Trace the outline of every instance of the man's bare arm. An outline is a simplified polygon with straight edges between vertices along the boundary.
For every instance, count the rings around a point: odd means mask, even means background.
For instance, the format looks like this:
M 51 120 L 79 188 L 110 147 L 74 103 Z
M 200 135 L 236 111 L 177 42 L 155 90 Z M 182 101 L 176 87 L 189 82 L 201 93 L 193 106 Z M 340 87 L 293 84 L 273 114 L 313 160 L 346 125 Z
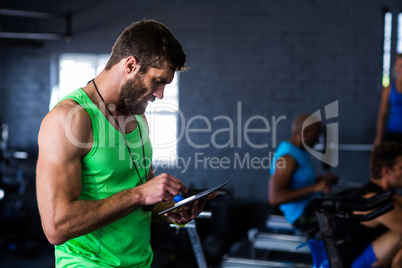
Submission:
M 391 89 L 390 85 L 382 90 L 378 113 L 377 117 L 376 130 L 376 136 L 374 142 L 375 145 L 381 142 L 383 138 L 383 133 L 385 126 L 388 114 L 389 106 L 389 97 Z
M 297 163 L 294 158 L 289 155 L 285 155 L 281 157 L 282 164 L 277 166 L 274 173 L 271 177 L 269 183 L 269 203 L 274 206 L 290 202 L 299 200 L 313 193 L 318 192 L 324 190 L 326 186 L 326 182 L 324 180 L 313 185 L 305 187 L 298 189 L 291 189 L 291 183 L 292 177 L 297 168 Z
M 400 204 L 401 202 L 401 197 L 398 195 L 394 195 L 394 202 L 393 202 L 395 206 L 394 209 L 387 213 L 371 221 L 365 222 L 363 222 L 363 224 L 369 227 L 375 227 L 381 224 L 388 228 L 391 231 L 395 233 L 402 234 L 402 208 Z M 373 194 L 365 196 L 365 198 L 368 198 L 375 195 Z

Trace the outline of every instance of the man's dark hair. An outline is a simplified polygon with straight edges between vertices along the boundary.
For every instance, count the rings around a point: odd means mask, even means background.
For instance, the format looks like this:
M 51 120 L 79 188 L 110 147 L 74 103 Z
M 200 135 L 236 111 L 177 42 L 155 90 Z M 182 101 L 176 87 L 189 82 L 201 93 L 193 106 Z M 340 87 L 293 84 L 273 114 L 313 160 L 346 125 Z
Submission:
M 109 70 L 122 59 L 130 56 L 134 56 L 140 65 L 140 72 L 145 73 L 150 67 L 161 68 L 163 61 L 168 61 L 169 66 L 176 71 L 181 71 L 185 70 L 186 55 L 182 48 L 182 46 L 167 27 L 160 23 L 152 20 L 141 20 L 143 21 L 136 22 L 127 27 L 117 39 L 113 47 L 110 58 L 105 67 L 106 70 Z
M 382 175 L 381 171 L 383 167 L 387 167 L 391 169 L 393 168 L 396 162 L 396 158 L 399 156 L 402 156 L 402 144 L 394 142 L 384 142 L 375 146 L 371 154 L 370 161 L 370 172 L 371 178 L 376 179 L 380 179 Z

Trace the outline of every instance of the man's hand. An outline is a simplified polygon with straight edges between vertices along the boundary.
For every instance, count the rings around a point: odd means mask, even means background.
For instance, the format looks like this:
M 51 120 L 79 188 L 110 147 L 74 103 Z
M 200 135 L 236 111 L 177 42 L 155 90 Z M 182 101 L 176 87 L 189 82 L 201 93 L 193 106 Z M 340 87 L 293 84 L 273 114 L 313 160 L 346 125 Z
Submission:
M 173 211 L 163 214 L 168 217 L 169 217 L 172 222 L 180 225 L 185 224 L 197 217 L 201 212 L 206 202 L 216 197 L 217 196 L 217 192 L 215 191 L 209 195 L 204 198 L 197 200 L 192 203 L 188 205 L 185 205 L 181 207 L 175 211 Z
M 179 193 L 179 191 L 186 193 L 188 192 L 187 188 L 182 184 L 180 180 L 166 173 L 163 173 L 159 175 L 148 181 L 142 185 L 135 188 L 141 194 L 143 201 L 143 205 L 153 205 L 159 202 L 168 202 L 172 201 L 175 196 Z
M 316 180 L 317 182 L 315 186 L 316 186 L 316 192 L 321 192 L 325 194 L 329 192 L 331 188 L 331 186 L 337 182 L 338 181 L 338 177 L 336 174 L 332 173 L 329 173 L 325 175 L 321 175 L 317 176 Z
M 326 194 L 330 191 L 331 185 L 327 180 L 323 179 L 318 181 L 317 182 L 314 186 L 315 186 L 315 192 L 321 192 L 325 194 Z

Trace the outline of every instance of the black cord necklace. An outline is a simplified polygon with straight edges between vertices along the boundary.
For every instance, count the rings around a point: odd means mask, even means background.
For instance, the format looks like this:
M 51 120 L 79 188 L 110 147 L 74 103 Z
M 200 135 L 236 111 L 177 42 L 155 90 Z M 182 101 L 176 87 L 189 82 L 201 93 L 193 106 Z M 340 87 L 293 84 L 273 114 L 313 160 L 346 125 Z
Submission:
M 137 174 L 141 182 L 141 184 L 145 184 L 144 183 L 140 175 L 139 171 L 135 162 L 132 155 L 131 150 L 128 144 L 128 142 L 123 131 L 115 117 L 110 110 L 99 91 L 96 84 L 95 83 L 94 79 L 92 79 L 92 82 L 94 86 L 97 93 L 108 111 L 110 115 L 111 115 L 119 129 L 123 137 L 131 159 Z M 140 136 L 143 154 L 144 177 L 145 183 L 147 180 L 147 173 L 145 157 L 145 151 L 140 124 L 137 120 L 137 124 Z M 153 209 L 154 205 L 144 205 L 143 208 L 146 211 L 150 211 Z

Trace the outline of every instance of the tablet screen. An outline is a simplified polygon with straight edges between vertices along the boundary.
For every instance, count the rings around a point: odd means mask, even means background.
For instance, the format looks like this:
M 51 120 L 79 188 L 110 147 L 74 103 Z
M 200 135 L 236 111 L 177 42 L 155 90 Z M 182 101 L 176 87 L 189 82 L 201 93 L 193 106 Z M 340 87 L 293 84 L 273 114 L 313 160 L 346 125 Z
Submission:
M 228 181 L 225 182 L 219 185 L 213 187 L 209 189 L 196 194 L 189 197 L 178 202 L 172 207 L 163 211 L 159 212 L 158 215 L 160 215 L 168 212 L 195 201 L 204 197 L 228 184 Z

